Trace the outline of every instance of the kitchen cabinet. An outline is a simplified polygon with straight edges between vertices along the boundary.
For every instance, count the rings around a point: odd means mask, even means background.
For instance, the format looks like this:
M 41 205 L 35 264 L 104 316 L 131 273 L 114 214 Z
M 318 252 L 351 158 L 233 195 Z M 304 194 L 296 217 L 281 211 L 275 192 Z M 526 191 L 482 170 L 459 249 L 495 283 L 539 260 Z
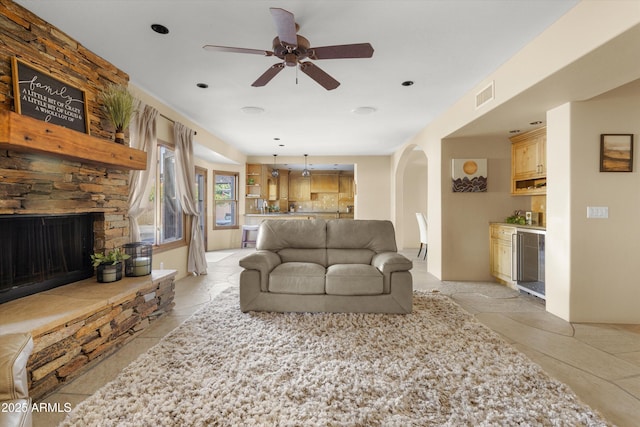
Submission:
M 280 169 L 279 184 L 279 196 L 280 200 L 288 200 L 289 196 L 289 171 L 281 170 Z
M 511 226 L 495 223 L 490 224 L 490 269 L 491 275 L 497 278 L 499 282 L 508 285 L 515 289 L 515 283 L 512 279 L 512 235 L 516 233 L 516 228 Z
M 511 165 L 512 179 L 511 194 L 516 195 L 546 194 L 546 127 L 542 127 L 510 138 L 512 145 L 512 160 Z
M 278 195 L 279 179 L 280 178 L 275 178 L 270 176 L 267 179 L 267 197 L 269 201 L 277 201 L 279 197 Z
M 267 190 L 264 190 L 263 175 L 263 165 L 259 164 L 246 164 L 246 191 L 245 193 L 247 198 L 264 198 L 264 192 Z
M 311 193 L 339 193 L 339 175 L 335 174 L 315 174 L 315 173 L 311 175 L 310 190 Z
M 303 177 L 300 175 L 289 175 L 289 200 L 298 202 L 311 200 L 310 190 L 311 186 L 309 177 Z
M 352 201 L 354 198 L 355 191 L 354 190 L 355 185 L 354 184 L 354 177 L 351 175 L 340 175 L 339 180 L 339 195 L 340 193 L 339 200 Z
M 289 171 L 284 170 L 280 170 L 279 183 L 279 203 L 280 211 L 289 211 L 289 202 L 288 204 L 289 196 Z

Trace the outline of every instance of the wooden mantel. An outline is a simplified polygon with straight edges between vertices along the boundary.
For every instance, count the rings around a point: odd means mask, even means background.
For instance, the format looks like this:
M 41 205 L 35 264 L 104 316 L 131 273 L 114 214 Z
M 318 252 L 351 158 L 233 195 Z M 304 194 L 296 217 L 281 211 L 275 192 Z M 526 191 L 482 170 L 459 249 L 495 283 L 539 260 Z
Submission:
M 146 170 L 146 153 L 142 151 L 63 127 L 5 110 L 0 110 L 0 149 L 4 149 L 16 151 L 38 153 L 57 156 L 78 161 L 101 165 L 118 169 L 135 170 Z

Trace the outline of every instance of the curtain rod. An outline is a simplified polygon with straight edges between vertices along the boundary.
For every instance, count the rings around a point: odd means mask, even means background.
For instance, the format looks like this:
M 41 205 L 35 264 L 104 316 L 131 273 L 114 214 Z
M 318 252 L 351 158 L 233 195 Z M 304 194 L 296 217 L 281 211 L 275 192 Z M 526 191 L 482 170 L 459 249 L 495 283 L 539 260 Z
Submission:
M 174 124 L 175 124 L 175 120 L 172 119 L 168 117 L 161 113 L 159 113 L 160 116 L 165 119 L 169 121 Z M 194 131 L 194 135 L 197 135 L 197 131 Z

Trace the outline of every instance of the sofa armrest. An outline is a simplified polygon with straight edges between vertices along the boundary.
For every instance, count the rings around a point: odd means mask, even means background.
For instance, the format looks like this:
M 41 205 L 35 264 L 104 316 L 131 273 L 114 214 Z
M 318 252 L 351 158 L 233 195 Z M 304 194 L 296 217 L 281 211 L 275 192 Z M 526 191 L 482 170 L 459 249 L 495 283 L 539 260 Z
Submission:
M 376 267 L 379 271 L 385 275 L 389 275 L 393 272 L 402 271 L 408 271 L 412 269 L 413 265 L 411 260 L 396 252 L 382 252 L 373 256 L 371 264 Z
M 382 252 L 373 256 L 371 263 L 371 265 L 377 268 L 383 275 L 383 293 L 390 293 L 392 286 L 392 273 L 409 271 L 413 266 L 412 261 L 397 252 Z
M 0 401 L 7 401 L 28 398 L 28 383 L 26 365 L 35 345 L 29 333 L 15 333 L 17 334 L 0 335 Z
M 240 266 L 248 270 L 256 270 L 260 272 L 261 289 L 265 292 L 268 288 L 268 280 L 270 272 L 277 266 L 282 263 L 280 256 L 274 252 L 263 250 L 259 250 L 243 258 L 239 262 Z

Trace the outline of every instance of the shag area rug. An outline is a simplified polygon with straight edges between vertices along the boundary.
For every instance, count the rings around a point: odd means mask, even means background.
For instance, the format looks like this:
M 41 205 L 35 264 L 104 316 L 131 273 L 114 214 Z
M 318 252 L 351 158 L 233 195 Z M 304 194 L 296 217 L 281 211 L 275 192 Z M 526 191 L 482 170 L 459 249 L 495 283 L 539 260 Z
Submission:
M 239 309 L 237 288 L 223 293 L 122 371 L 119 376 L 76 407 L 61 425 L 66 426 L 449 426 L 598 426 L 607 424 L 600 416 L 580 401 L 567 386 L 551 378 L 537 366 L 444 295 L 415 292 L 413 313 L 408 315 L 370 314 L 274 313 L 242 313 Z

